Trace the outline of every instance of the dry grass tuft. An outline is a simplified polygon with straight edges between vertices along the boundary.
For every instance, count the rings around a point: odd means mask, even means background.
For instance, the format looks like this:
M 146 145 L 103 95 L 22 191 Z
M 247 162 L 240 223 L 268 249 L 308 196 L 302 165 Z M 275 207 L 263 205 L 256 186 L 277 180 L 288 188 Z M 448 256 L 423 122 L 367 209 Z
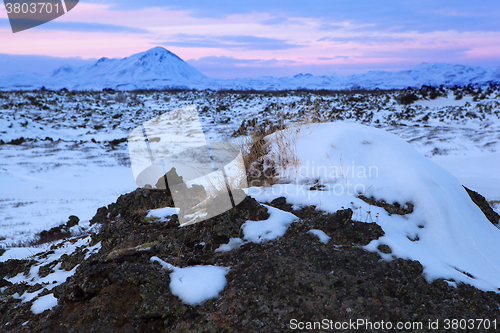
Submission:
M 287 116 L 284 112 L 284 108 L 279 112 L 275 113 L 275 119 L 274 124 L 264 130 L 260 130 L 255 127 L 249 131 L 248 136 L 241 136 L 230 141 L 238 144 L 242 152 L 244 164 L 247 174 L 247 180 L 248 186 L 269 186 L 279 183 L 280 179 L 279 175 L 290 170 L 296 172 L 300 164 L 297 154 L 296 147 L 296 143 L 299 138 L 306 135 L 310 135 L 318 123 L 329 121 L 328 117 L 321 113 L 321 106 L 320 102 L 315 102 L 312 107 L 309 107 L 307 113 L 300 122 L 296 123 L 286 122 Z M 249 123 L 257 124 L 256 118 Z M 226 140 L 229 141 L 229 136 L 226 135 Z

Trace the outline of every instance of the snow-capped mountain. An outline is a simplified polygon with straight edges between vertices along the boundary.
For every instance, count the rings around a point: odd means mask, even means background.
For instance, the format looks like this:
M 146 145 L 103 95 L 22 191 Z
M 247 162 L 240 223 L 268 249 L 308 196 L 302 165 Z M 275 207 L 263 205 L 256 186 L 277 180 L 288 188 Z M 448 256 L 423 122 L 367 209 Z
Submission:
M 0 90 L 39 89 L 43 86 L 49 89 L 96 90 L 107 88 L 122 90 L 149 89 L 186 88 L 194 89 L 275 90 L 316 89 L 338 90 L 356 87 L 371 89 L 399 89 L 409 87 L 434 86 L 447 85 L 445 86 L 476 84 L 500 83 L 500 68 L 487 68 L 445 64 L 432 64 L 424 63 L 410 70 L 394 72 L 380 71 L 371 71 L 364 74 L 345 76 L 314 76 L 310 74 L 299 74 L 292 77 L 277 78 L 268 76 L 252 79 L 248 78 L 224 80 L 208 78 L 176 55 L 162 47 L 156 47 L 144 52 L 121 59 L 100 58 L 94 65 L 86 65 L 78 68 L 67 65 L 57 69 L 49 76 L 27 73 L 10 73 L 0 76 Z
M 105 86 L 128 89 L 147 87 L 153 82 L 166 86 L 174 86 L 187 84 L 207 79 L 204 75 L 181 59 L 176 55 L 161 47 L 155 47 L 145 52 L 136 54 L 122 59 L 116 59 L 102 58 L 92 65 L 88 65 L 77 68 L 70 66 L 64 66 L 54 71 L 49 79 L 53 82 L 71 82 L 73 89 L 89 88 Z

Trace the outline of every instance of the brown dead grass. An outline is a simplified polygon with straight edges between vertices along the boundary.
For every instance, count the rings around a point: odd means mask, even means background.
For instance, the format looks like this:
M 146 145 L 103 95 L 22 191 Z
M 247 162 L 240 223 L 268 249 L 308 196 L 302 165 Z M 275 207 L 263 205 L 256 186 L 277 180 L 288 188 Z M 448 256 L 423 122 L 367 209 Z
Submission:
M 290 167 L 293 170 L 297 170 L 299 163 L 296 148 L 296 143 L 299 138 L 311 134 L 314 130 L 315 124 L 325 122 L 329 120 L 325 113 L 321 113 L 322 105 L 320 101 L 316 101 L 311 108 L 310 106 L 307 113 L 299 123 L 287 123 L 284 108 L 278 113 L 274 123 L 278 126 L 272 126 L 264 131 L 260 131 L 255 128 L 249 132 L 248 136 L 236 138 L 230 141 L 237 143 L 242 154 L 245 168 L 247 175 L 247 181 L 249 186 L 270 186 L 279 183 L 278 171 L 283 171 Z M 226 135 L 226 140 L 229 141 L 230 136 Z M 254 118 L 253 123 L 258 123 Z

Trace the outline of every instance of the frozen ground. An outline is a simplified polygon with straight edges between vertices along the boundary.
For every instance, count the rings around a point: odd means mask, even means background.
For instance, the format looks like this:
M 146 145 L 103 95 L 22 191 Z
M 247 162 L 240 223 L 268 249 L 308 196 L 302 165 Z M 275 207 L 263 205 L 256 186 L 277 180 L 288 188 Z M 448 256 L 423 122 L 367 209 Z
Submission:
M 134 190 L 136 186 L 129 163 L 126 139 L 132 130 L 146 121 L 166 111 L 189 105 L 196 105 L 208 140 L 217 140 L 239 129 L 242 134 L 256 128 L 265 127 L 279 119 L 289 122 L 298 122 L 304 119 L 355 122 L 378 127 L 399 135 L 422 153 L 452 173 L 461 183 L 482 194 L 489 200 L 500 200 L 500 177 L 497 172 L 500 159 L 500 90 L 496 89 L 438 90 L 433 99 L 426 91 L 413 92 L 420 99 L 409 105 L 400 104 L 400 96 L 411 92 L 397 92 L 366 94 L 338 94 L 318 95 L 310 93 L 276 93 L 250 94 L 203 92 L 99 93 L 40 92 L 0 93 L 0 179 L 3 185 L 0 194 L 0 246 L 7 246 L 31 239 L 37 232 L 67 222 L 69 214 L 81 218 L 80 226 L 86 227 L 98 208 L 115 201 L 118 195 Z M 399 156 L 388 156 L 387 160 L 397 160 Z

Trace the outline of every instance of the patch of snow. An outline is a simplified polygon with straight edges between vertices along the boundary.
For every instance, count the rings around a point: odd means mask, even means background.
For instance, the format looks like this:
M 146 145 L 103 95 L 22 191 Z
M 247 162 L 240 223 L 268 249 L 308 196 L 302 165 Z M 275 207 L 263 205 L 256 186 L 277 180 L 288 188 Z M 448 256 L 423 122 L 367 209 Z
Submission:
M 331 238 L 325 233 L 321 230 L 316 229 L 312 229 L 307 232 L 310 233 L 318 237 L 320 241 L 321 242 L 326 245 Z
M 4 262 L 9 260 L 12 259 L 16 259 L 20 260 L 31 256 L 37 253 L 41 252 L 48 251 L 48 246 L 43 246 L 45 247 L 15 247 L 7 248 L 5 252 L 0 256 L 0 262 Z
M 26 303 L 31 301 L 39 296 L 39 294 L 44 290 L 42 289 L 35 291 L 30 293 L 26 291 L 21 296 L 16 299 L 18 299 L 22 300 L 22 303 Z
M 154 262 L 158 262 L 162 267 L 163 268 L 168 270 L 172 270 L 176 267 L 168 263 L 156 256 L 154 256 L 150 258 L 150 261 L 154 263 Z
M 74 226 L 70 228 L 69 229 L 69 230 L 72 236 L 73 235 L 77 235 L 81 234 L 84 230 L 81 226 L 77 225 Z
M 172 293 L 180 298 L 185 303 L 192 305 L 198 305 L 209 299 L 217 297 L 219 293 L 223 290 L 226 284 L 226 279 L 225 277 L 228 272 L 228 268 L 207 265 L 205 266 L 195 266 L 183 268 L 175 268 L 173 273 L 170 274 L 171 281 L 170 286 Z
M 53 272 L 43 277 L 39 276 L 39 271 L 42 266 L 46 265 L 58 260 L 65 254 L 70 256 L 81 247 L 87 247 L 88 250 L 85 256 L 85 260 L 93 253 L 95 253 L 102 247 L 100 242 L 91 247 L 88 246 L 90 242 L 90 236 L 45 244 L 45 246 L 40 248 L 12 248 L 7 250 L 9 253 L 7 257 L 1 256 L 0 260 L 5 261 L 14 257 L 18 259 L 24 259 L 29 258 L 37 262 L 32 265 L 28 274 L 20 273 L 13 277 L 6 279 L 12 283 L 25 283 L 32 286 L 40 283 L 44 287 L 31 293 L 26 291 L 21 296 L 17 293 L 12 297 L 22 300 L 22 304 L 35 300 L 32 307 L 34 313 L 40 313 L 44 311 L 46 306 L 53 305 L 49 307 L 51 308 L 57 304 L 57 299 L 55 305 L 48 295 L 39 298 L 39 295 L 45 290 L 50 290 L 63 283 L 70 277 L 74 275 L 79 265 L 77 265 L 69 271 L 62 269 L 61 261 L 52 268 Z M 51 248 L 54 244 L 56 248 Z M 43 247 L 45 250 L 41 251 Z M 41 298 L 42 301 L 38 302 Z
M 101 158 L 108 167 L 104 167 L 100 162 L 81 164 L 80 159 L 89 159 L 80 155 L 83 151 L 62 150 L 55 156 L 46 149 L 33 149 L 17 151 L 18 147 L 11 147 L 6 145 L 2 147 L 2 164 L 5 168 L 0 169 L 0 182 L 10 189 L 7 193 L 2 192 L 0 196 L 0 208 L 2 212 L 1 227 L 1 236 L 7 236 L 13 239 L 13 243 L 18 240 L 28 240 L 37 233 L 65 223 L 70 215 L 76 215 L 81 219 L 79 226 L 85 226 L 89 224 L 89 220 L 95 215 L 97 208 L 115 201 L 118 196 L 131 191 L 136 188 L 128 167 L 117 165 L 113 158 L 103 154 Z M 89 149 L 88 145 L 83 145 L 82 150 Z M 6 244 L 7 240 L 0 242 Z M 10 205 L 8 200 L 13 200 Z
M 86 260 L 93 254 L 98 252 L 101 248 L 102 247 L 101 242 L 99 242 L 93 246 L 88 247 L 88 251 L 85 255 L 84 261 L 85 260 Z
M 95 233 L 95 234 L 99 233 L 100 230 L 102 226 L 102 224 L 98 223 L 96 223 L 91 226 L 90 225 L 89 232 L 90 233 Z
M 453 281 L 447 280 L 444 281 L 450 286 L 454 288 L 458 287 L 457 286 L 457 283 Z
M 34 285 L 38 283 L 44 284 L 46 289 L 50 290 L 66 281 L 67 278 L 72 276 L 76 271 L 79 265 L 75 266 L 71 271 L 67 271 L 61 268 L 61 263 L 59 263 L 53 268 L 54 272 L 44 277 L 39 277 L 38 272 L 40 267 L 48 262 L 52 262 L 54 260 L 47 260 L 41 264 L 32 266 L 28 275 L 29 276 L 25 276 L 24 273 L 20 273 L 13 277 L 8 279 L 7 280 L 14 284 L 17 283 L 26 282 L 30 285 Z M 33 293 L 29 293 L 25 292 L 19 299 L 23 299 L 23 302 L 28 302 L 38 295 L 43 289 L 41 289 Z
M 150 262 L 158 262 L 165 269 L 172 271 L 170 274 L 170 287 L 172 294 L 176 295 L 185 303 L 191 305 L 198 305 L 209 299 L 215 298 L 224 288 L 226 284 L 226 280 L 225 276 L 230 268 L 207 265 L 202 265 L 180 268 L 174 266 L 155 256 L 150 258 Z
M 242 239 L 238 238 L 230 238 L 229 242 L 226 244 L 222 244 L 214 251 L 217 252 L 227 252 L 231 251 L 240 247 L 244 244 L 244 241 Z
M 179 213 L 179 208 L 170 207 L 167 207 L 163 208 L 150 210 L 146 217 L 147 218 L 153 218 L 164 219 L 168 217 Z
M 244 234 L 244 239 L 257 243 L 261 243 L 266 241 L 273 240 L 284 235 L 287 230 L 289 225 L 298 218 L 294 215 L 292 213 L 286 212 L 270 206 L 264 205 L 268 210 L 270 216 L 267 220 L 259 221 L 246 221 L 241 227 Z
M 34 314 L 40 314 L 47 310 L 51 309 L 56 306 L 58 301 L 57 298 L 55 298 L 53 294 L 49 294 L 39 298 L 35 301 L 34 301 L 32 305 L 31 310 Z

